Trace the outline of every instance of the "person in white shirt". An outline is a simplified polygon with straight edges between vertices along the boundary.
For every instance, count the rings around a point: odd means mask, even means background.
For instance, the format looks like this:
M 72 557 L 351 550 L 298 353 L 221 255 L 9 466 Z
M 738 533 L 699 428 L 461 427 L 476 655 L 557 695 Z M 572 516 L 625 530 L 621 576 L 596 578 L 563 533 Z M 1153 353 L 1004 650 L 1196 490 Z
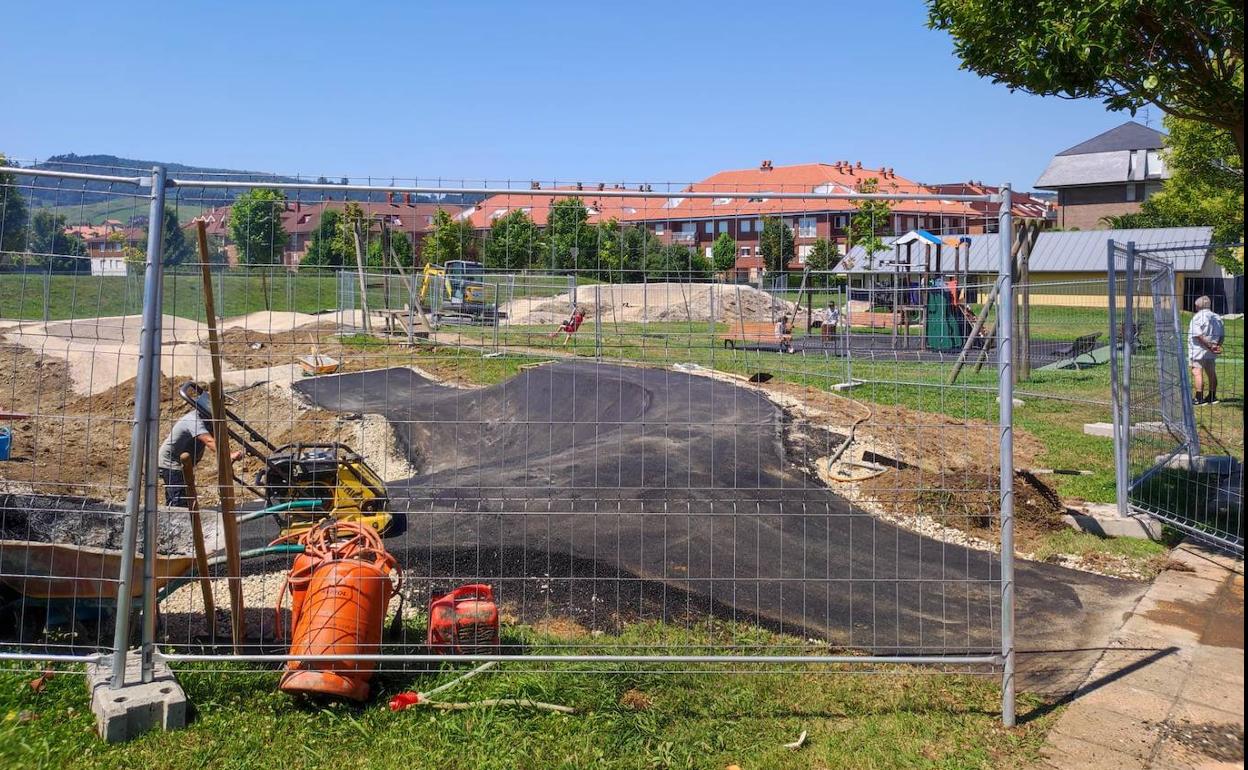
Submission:
M 826 340 L 836 333 L 839 322 L 840 314 L 839 310 L 833 302 L 829 302 L 828 306 L 822 315 L 821 324 L 821 337 Z
M 1195 393 L 1193 404 L 1218 404 L 1217 393 L 1216 359 L 1223 351 L 1224 327 L 1222 319 L 1212 311 L 1210 297 L 1201 295 L 1195 302 L 1196 312 L 1189 323 L 1188 338 L 1188 350 Z

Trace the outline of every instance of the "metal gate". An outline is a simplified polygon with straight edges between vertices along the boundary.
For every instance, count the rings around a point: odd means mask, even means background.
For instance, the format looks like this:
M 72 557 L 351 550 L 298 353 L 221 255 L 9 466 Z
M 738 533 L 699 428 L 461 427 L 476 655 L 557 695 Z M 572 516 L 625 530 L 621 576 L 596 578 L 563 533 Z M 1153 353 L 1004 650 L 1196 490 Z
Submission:
M 1243 552 L 1242 505 L 1242 417 L 1228 419 L 1214 405 L 1194 404 L 1187 335 L 1181 315 L 1181 301 L 1173 263 L 1153 250 L 1138 250 L 1134 243 L 1108 243 L 1111 360 L 1117 499 L 1121 514 L 1150 516 L 1171 527 L 1215 545 Z M 1242 335 L 1238 341 L 1226 340 L 1226 346 L 1241 351 L 1239 359 L 1230 358 L 1222 367 L 1239 367 L 1238 377 L 1225 370 L 1222 376 L 1242 382 Z M 1209 245 L 1166 247 L 1165 252 L 1210 248 Z

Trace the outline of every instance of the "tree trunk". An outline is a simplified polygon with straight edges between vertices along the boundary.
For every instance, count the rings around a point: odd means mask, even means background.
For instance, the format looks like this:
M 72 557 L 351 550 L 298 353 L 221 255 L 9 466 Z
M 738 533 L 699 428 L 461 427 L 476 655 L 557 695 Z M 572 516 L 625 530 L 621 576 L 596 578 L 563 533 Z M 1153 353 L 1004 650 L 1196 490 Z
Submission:
M 1244 161 L 1244 122 L 1241 120 L 1231 129 L 1241 162 L 1241 169 Z

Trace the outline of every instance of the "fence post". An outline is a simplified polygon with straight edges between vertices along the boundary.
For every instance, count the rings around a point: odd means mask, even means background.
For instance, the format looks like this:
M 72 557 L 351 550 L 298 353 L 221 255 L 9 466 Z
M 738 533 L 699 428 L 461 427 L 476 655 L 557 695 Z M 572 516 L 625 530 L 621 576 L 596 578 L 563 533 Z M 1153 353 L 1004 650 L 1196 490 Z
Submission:
M 1003 661 L 1002 698 L 1002 721 L 1005 726 L 1012 727 L 1016 724 L 1015 698 L 1014 600 L 1015 596 L 1014 567 L 1014 538 L 1013 395 L 1013 311 L 1011 186 L 1005 185 L 1002 190 L 999 223 L 999 253 L 998 280 L 1001 284 L 1000 296 L 1009 300 L 998 304 L 998 327 L 1001 331 L 998 353 L 1000 502 L 1001 617 L 1001 641 Z
M 602 353 L 602 322 L 601 299 L 601 284 L 597 282 L 594 286 L 594 300 L 595 308 L 594 312 L 595 350 L 595 357 L 601 357 Z
M 1192 399 L 1193 390 L 1190 375 L 1190 365 L 1185 354 L 1180 313 L 1182 298 L 1178 296 L 1174 270 L 1171 265 L 1168 269 L 1166 291 L 1170 300 L 1174 328 L 1178 338 L 1180 394 L 1180 404 L 1183 414 L 1185 428 L 1188 428 L 1188 456 L 1201 455 L 1200 434 L 1196 421 Z M 1153 302 L 1155 307 L 1158 300 L 1154 291 Z
M 52 271 L 52 258 L 48 259 L 48 268 L 43 277 L 43 321 L 46 325 L 50 320 L 50 283 Z
M 1117 246 L 1114 240 L 1110 239 L 1107 244 L 1107 260 L 1110 356 L 1111 392 L 1111 412 L 1113 423 L 1115 470 L 1116 506 L 1120 517 L 1125 517 L 1129 514 L 1126 454 L 1126 432 L 1125 428 L 1127 416 L 1123 409 L 1123 400 L 1122 391 L 1129 385 L 1120 379 L 1120 355 L 1118 321 L 1116 277 L 1116 260 Z
M 124 685 L 128 641 L 130 633 L 130 618 L 132 581 L 137 542 L 140 495 L 144 493 L 144 466 L 148 457 L 147 446 L 153 400 L 152 389 L 159 371 L 155 356 L 159 353 L 160 287 L 162 269 L 160 255 L 160 227 L 149 227 L 144 284 L 144 298 L 136 383 L 135 409 L 132 429 L 122 543 L 121 564 L 119 573 L 111 679 L 110 686 L 116 690 Z M 152 171 L 149 222 L 157 223 L 163 221 L 165 177 L 165 168 L 157 165 Z
M 1128 501 L 1130 485 L 1129 457 L 1131 429 L 1130 417 L 1131 399 L 1132 365 L 1131 359 L 1134 347 L 1134 302 L 1136 273 L 1136 248 L 1133 240 L 1126 243 L 1126 258 L 1123 325 L 1121 334 L 1122 356 L 1122 376 L 1124 384 L 1121 394 L 1122 446 L 1120 453 L 1122 459 L 1125 484 L 1124 489 L 1128 490 Z

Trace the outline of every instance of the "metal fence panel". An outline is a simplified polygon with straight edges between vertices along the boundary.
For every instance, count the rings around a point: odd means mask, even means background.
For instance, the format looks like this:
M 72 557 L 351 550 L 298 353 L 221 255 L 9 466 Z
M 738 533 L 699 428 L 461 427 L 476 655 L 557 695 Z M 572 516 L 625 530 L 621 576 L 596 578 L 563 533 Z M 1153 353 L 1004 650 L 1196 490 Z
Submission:
M 1192 341 L 1189 326 L 1191 314 L 1182 310 L 1182 299 L 1171 262 L 1136 250 L 1133 244 L 1111 244 L 1110 258 L 1116 301 L 1111 318 L 1117 341 L 1113 349 L 1117 371 L 1117 442 L 1120 504 L 1215 545 L 1243 552 L 1242 498 L 1243 424 L 1242 420 L 1243 322 L 1225 322 L 1224 352 L 1216 360 L 1219 404 L 1194 403 Z
M 393 245 L 412 217 L 364 208 L 350 250 L 298 268 L 289 241 L 233 240 L 239 233 L 219 227 L 209 233 L 220 318 L 208 318 L 193 257 L 146 291 L 144 329 L 159 339 L 159 367 L 178 384 L 210 379 L 206 325 L 219 321 L 228 408 L 248 423 L 236 436 L 258 446 L 334 441 L 349 445 L 376 471 L 403 526 L 385 541 L 403 575 L 394 633 L 351 658 L 398 667 L 437 660 L 490 659 L 489 655 L 439 656 L 424 648 L 429 597 L 463 582 L 490 584 L 508 621 L 499 658 L 533 669 L 579 661 L 594 670 L 678 670 L 698 663 L 748 671 L 754 665 L 852 665 L 869 671 L 904 662 L 949 670 L 1005 669 L 1006 723 L 1013 720 L 1013 490 L 1010 302 L 984 311 L 994 335 L 970 329 L 983 296 L 1013 297 L 1009 267 L 976 281 L 926 273 L 856 306 L 828 272 L 762 289 L 717 280 L 701 255 L 664 236 L 668 195 L 614 190 L 642 220 L 634 230 L 573 229 L 571 242 L 494 243 L 496 227 L 479 228 L 438 256 L 447 273 L 426 278 Z M 318 659 L 287 651 L 289 545 L 275 542 L 287 517 L 257 511 L 274 502 L 254 478 L 266 464 L 252 456 L 234 467 L 244 508 L 238 515 L 245 558 L 240 574 L 227 572 L 217 549 L 205 581 L 190 568 L 148 579 L 143 631 L 145 658 L 178 661 Z M 244 586 L 246 636 L 237 648 L 208 606 L 227 607 L 232 580 Z M 210 218 L 222 183 L 171 182 L 170 206 L 198 206 Z M 523 254 L 523 268 L 478 273 L 459 283 L 447 257 L 498 259 Z M 148 450 L 189 407 L 175 398 L 157 403 L 160 426 L 142 436 Z M 952 385 L 948 373 L 967 344 L 986 363 Z M 218 506 L 211 463 L 204 463 L 198 491 L 206 512 Z M 142 511 L 159 524 L 180 515 L 153 505 L 150 474 Z M 514 201 L 491 212 L 493 222 L 529 205 L 528 191 L 514 191 Z M 278 198 L 271 214 L 299 221 L 300 206 Z M 723 215 L 752 196 L 725 192 Z M 1002 219 L 1002 254 L 1010 254 L 1010 225 Z M 841 314 L 825 331 L 823 313 L 830 304 Z M 411 234 L 413 255 L 435 248 Z M 297 194 L 327 193 L 314 183 Z

